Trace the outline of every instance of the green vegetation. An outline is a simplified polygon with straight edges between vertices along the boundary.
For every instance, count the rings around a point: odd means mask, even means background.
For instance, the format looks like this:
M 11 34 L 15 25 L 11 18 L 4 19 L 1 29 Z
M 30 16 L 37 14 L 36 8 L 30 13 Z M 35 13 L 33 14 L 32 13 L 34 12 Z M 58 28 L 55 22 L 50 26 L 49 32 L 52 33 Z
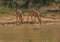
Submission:
M 29 4 L 31 4 L 31 6 L 36 7 L 36 8 L 42 5 L 49 5 L 50 4 L 50 2 L 55 2 L 55 0 L 1 0 L 1 2 L 2 4 L 1 5 L 4 5 L 5 7 L 7 6 L 11 8 L 17 8 L 20 7 L 20 8 L 27 8 L 30 7 Z M 37 5 L 37 4 L 39 4 Z M 38 6 L 36 7 L 36 6 Z
M 14 13 L 16 8 L 24 9 L 21 11 L 26 12 L 27 12 L 28 9 L 33 7 L 37 9 L 38 9 L 42 6 L 47 5 L 51 5 L 49 4 L 55 5 L 55 0 L 0 0 L 0 13 L 5 14 L 13 14 Z

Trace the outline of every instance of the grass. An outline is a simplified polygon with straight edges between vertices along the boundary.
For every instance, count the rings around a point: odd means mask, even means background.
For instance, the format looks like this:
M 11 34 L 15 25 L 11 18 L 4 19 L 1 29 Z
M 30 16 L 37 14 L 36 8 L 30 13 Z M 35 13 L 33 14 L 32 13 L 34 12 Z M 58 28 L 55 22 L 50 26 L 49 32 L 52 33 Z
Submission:
M 11 25 L 4 26 L 0 26 L 0 42 L 60 42 L 60 24 L 40 24 L 42 25 L 38 24 L 24 24 L 22 25 L 17 26 L 13 25 L 9 26 Z

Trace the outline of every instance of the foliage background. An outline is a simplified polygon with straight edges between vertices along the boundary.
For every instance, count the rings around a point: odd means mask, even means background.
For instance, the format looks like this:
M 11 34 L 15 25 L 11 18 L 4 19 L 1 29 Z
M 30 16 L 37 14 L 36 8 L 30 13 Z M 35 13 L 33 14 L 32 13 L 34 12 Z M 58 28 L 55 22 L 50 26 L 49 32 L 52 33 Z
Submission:
M 33 7 L 37 9 L 38 9 L 42 6 L 46 5 L 50 5 L 52 3 L 50 2 L 55 2 L 57 0 L 0 0 L 0 13 L 5 13 L 9 14 L 14 12 L 16 8 L 24 9 L 23 10 L 23 12 L 28 12 L 26 11 L 30 8 L 34 8 Z M 60 0 L 58 0 L 58 1 L 59 1 Z

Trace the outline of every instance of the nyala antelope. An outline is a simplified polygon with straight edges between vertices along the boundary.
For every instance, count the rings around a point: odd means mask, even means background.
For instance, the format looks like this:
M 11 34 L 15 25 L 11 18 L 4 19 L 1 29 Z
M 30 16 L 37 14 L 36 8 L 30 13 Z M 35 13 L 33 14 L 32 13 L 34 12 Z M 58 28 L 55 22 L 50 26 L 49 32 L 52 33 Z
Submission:
M 16 10 L 16 23 L 20 22 L 20 20 L 22 24 L 23 21 L 23 17 L 22 19 L 23 14 L 21 10 L 17 9 Z
M 33 22 L 33 16 L 34 18 L 35 23 L 36 21 L 36 17 L 40 23 L 41 25 L 41 18 L 39 18 L 39 14 L 40 14 L 37 10 L 33 9 L 30 9 L 29 12 L 29 16 L 28 14 L 27 21 L 31 15 L 31 19 Z

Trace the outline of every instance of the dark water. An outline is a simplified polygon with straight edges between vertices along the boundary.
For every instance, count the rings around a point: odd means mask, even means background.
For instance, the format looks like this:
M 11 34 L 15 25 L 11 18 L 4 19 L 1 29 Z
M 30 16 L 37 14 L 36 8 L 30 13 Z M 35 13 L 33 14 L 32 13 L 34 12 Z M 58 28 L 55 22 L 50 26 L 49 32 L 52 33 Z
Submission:
M 38 24 L 22 24 L 17 26 L 15 25 L 10 25 L 2 26 L 4 25 L 0 26 L 0 42 L 60 42 L 60 24 L 40 24 L 42 25 Z

